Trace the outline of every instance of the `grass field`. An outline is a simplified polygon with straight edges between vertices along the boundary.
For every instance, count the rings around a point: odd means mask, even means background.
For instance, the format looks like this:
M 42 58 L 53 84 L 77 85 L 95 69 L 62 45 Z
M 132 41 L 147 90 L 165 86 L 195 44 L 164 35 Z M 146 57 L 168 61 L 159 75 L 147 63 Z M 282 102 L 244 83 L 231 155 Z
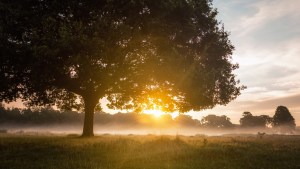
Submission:
M 64 136 L 54 136 L 22 135 L 2 134 L 0 137 L 0 168 L 5 169 L 107 169 L 211 169 L 295 169 L 300 169 L 300 136 L 283 136 L 269 135 L 260 140 L 254 136 L 231 136 L 215 137 L 193 136 L 189 137 L 185 136 L 156 136 L 152 135 L 140 136 L 130 135 L 126 136 L 106 135 L 97 136 L 94 138 L 80 138 L 74 135 Z

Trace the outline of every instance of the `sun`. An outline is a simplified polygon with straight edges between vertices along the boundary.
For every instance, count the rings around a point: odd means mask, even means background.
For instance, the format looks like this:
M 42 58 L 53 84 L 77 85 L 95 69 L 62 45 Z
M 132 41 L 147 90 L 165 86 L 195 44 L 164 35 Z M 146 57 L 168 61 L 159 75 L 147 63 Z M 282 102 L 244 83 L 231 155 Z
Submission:
M 163 111 L 159 110 L 151 109 L 153 110 L 146 110 L 142 111 L 146 114 L 149 114 L 154 116 L 158 118 L 162 116 L 164 114 L 165 114 Z

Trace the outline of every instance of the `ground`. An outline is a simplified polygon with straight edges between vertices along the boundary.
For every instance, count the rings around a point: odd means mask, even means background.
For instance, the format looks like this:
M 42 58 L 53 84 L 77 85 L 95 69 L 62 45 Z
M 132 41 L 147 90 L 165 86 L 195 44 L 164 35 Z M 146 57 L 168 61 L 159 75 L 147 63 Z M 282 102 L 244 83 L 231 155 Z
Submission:
M 37 135 L 15 134 L 0 134 L 0 168 L 7 169 L 90 169 L 193 169 L 282 169 L 295 169 L 300 168 L 300 136 L 267 135 L 261 139 L 253 135 L 211 136 L 209 137 L 201 135 L 191 136 L 169 136 L 147 135 L 142 136 L 132 135 L 100 135 L 93 138 L 81 138 L 76 135 Z

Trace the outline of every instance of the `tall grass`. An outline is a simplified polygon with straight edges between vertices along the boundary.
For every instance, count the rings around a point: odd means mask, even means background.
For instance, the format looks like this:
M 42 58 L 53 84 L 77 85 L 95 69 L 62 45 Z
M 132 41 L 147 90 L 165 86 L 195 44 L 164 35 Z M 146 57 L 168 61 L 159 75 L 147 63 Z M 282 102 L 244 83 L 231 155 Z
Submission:
M 99 169 L 197 169 L 219 169 L 223 168 L 234 169 L 259 169 L 263 168 L 268 169 L 295 169 L 300 168 L 300 137 L 292 136 L 268 136 L 262 139 L 254 137 L 207 137 L 201 136 L 197 137 L 171 136 L 136 136 L 132 135 L 126 136 L 120 136 L 104 135 L 86 139 L 80 138 L 76 136 L 22 136 L 3 134 L 0 137 L 0 168 L 3 169 Z

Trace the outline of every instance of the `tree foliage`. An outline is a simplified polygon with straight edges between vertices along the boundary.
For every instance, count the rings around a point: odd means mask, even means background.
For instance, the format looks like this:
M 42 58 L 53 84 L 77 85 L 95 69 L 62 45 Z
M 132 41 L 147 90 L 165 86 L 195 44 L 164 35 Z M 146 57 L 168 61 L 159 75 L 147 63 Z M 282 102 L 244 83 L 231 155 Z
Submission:
M 273 125 L 275 128 L 279 128 L 282 132 L 294 130 L 296 126 L 294 117 L 292 116 L 287 107 L 283 106 L 278 106 L 273 117 Z
M 191 116 L 187 115 L 180 114 L 179 116 L 178 116 L 174 119 L 175 123 L 181 126 L 196 127 L 200 126 L 201 125 L 199 120 L 195 119 L 194 120 Z
M 204 117 L 201 120 L 201 124 L 206 127 L 219 128 L 229 128 L 234 126 L 231 122 L 229 117 L 228 117 L 224 115 L 220 116 L 214 115 L 208 115 Z
M 212 8 L 211 0 L 181 0 L 177 1 L 169 0 L 164 1 L 142 0 L 81 0 L 77 1 L 39 0 L 3 0 L 0 4 L 0 56 L 0 101 L 10 102 L 20 98 L 29 105 L 56 105 L 61 108 L 68 109 L 85 107 L 85 118 L 83 135 L 93 135 L 93 112 L 100 99 L 105 97 L 110 101 L 109 108 L 134 109 L 138 110 L 156 108 L 165 111 L 172 111 L 177 110 L 183 112 L 211 108 L 218 104 L 223 105 L 227 104 L 238 96 L 243 86 L 238 86 L 238 81 L 232 71 L 239 67 L 231 62 L 231 56 L 234 48 L 228 38 L 228 34 L 216 19 L 217 11 Z
M 241 127 L 268 127 L 272 122 L 272 118 L 267 115 L 254 116 L 249 112 L 244 112 L 242 116 L 244 116 L 240 119 L 240 123 Z

